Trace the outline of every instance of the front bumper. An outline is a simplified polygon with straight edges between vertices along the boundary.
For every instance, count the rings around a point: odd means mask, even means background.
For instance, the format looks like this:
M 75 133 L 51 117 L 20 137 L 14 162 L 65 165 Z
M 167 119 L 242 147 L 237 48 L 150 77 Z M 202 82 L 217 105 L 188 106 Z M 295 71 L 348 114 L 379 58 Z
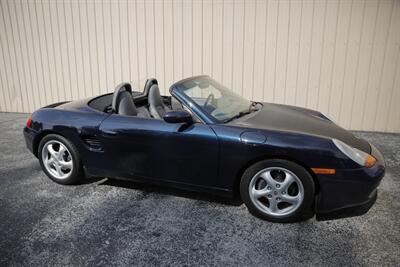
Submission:
M 377 197 L 377 189 L 385 173 L 385 163 L 382 154 L 371 144 L 371 155 L 377 159 L 377 163 L 373 167 L 369 168 L 364 167 L 356 169 L 346 170 L 337 170 L 336 175 L 318 175 L 320 191 L 316 198 L 316 208 L 317 218 L 322 220 L 328 218 L 333 219 L 361 215 L 367 212 L 372 206 L 374 204 Z
M 317 213 L 315 218 L 319 221 L 338 219 L 342 218 L 358 216 L 362 215 L 368 212 L 371 207 L 373 206 L 377 199 L 377 189 L 375 189 L 371 194 L 366 202 L 362 204 L 355 206 L 344 208 L 329 212 L 330 213 Z

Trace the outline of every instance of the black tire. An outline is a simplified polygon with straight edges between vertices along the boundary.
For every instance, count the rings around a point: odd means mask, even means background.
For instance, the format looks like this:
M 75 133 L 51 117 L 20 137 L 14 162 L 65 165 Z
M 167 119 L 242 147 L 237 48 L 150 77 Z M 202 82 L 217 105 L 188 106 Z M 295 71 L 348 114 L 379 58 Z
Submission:
M 244 173 L 241 178 L 240 185 L 240 193 L 241 197 L 251 214 L 261 219 L 273 222 L 278 222 L 285 223 L 296 222 L 308 219 L 314 215 L 313 206 L 314 208 L 315 187 L 313 179 L 308 171 L 301 166 L 291 161 L 278 159 L 272 159 L 270 160 L 264 160 L 256 163 L 249 167 Z M 250 183 L 253 177 L 262 170 L 271 167 L 285 168 L 297 176 L 301 182 L 304 189 L 304 195 L 303 200 L 293 212 L 287 215 L 281 216 L 273 216 L 263 211 L 254 204 L 250 196 L 249 189 Z
M 39 161 L 42 169 L 50 179 L 57 183 L 65 185 L 75 184 L 79 181 L 84 178 L 84 173 L 82 164 L 80 156 L 76 148 L 72 143 L 62 136 L 55 134 L 49 134 L 44 137 L 39 143 L 38 154 Z M 46 168 L 43 161 L 42 156 L 42 152 L 45 144 L 50 141 L 56 141 L 62 143 L 68 150 L 72 160 L 73 167 L 71 173 L 67 178 L 63 179 L 59 179 L 52 175 Z

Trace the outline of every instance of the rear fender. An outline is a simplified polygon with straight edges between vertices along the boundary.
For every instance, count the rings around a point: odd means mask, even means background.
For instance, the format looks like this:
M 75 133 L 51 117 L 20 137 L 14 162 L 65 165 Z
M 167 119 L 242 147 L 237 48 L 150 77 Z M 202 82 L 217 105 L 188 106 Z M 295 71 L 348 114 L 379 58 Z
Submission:
M 87 161 L 86 159 L 92 157 L 95 152 L 91 148 L 91 144 L 87 142 L 88 138 L 97 138 L 99 126 L 103 120 L 109 116 L 109 114 L 101 113 L 92 113 L 76 111 L 72 111 L 49 108 L 44 108 L 37 111 L 32 114 L 32 121 L 31 128 L 36 134 L 36 135 L 33 141 L 33 152 L 37 157 L 39 144 L 43 137 L 49 134 L 58 134 L 64 137 L 73 143 L 79 152 L 81 156 L 84 166 Z

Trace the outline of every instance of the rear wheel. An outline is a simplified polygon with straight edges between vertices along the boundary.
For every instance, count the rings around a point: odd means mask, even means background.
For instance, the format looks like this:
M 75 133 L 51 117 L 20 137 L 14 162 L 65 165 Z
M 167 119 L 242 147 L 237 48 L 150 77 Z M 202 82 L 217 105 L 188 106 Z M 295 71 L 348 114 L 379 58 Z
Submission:
M 240 191 L 242 199 L 251 213 L 259 218 L 275 222 L 293 222 L 305 219 L 313 215 L 312 209 L 313 207 L 315 189 L 313 179 L 306 169 L 299 165 L 290 161 L 284 160 L 266 160 L 257 163 L 248 168 L 243 175 L 240 184 Z
M 51 134 L 44 137 L 39 144 L 39 151 L 38 155 L 41 166 L 43 170 L 50 179 L 60 184 L 72 184 L 77 182 L 84 176 L 81 161 L 78 152 L 72 143 L 62 136 L 54 134 Z

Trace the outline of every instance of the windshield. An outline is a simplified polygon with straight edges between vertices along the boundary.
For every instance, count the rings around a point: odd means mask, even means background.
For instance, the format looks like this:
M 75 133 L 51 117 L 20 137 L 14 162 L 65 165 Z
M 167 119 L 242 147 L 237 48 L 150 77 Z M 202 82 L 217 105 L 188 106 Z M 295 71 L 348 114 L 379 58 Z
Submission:
M 200 77 L 187 81 L 179 85 L 177 89 L 192 100 L 194 102 L 205 112 L 220 122 L 226 122 L 245 114 L 251 112 L 252 102 L 238 95 L 209 77 Z

